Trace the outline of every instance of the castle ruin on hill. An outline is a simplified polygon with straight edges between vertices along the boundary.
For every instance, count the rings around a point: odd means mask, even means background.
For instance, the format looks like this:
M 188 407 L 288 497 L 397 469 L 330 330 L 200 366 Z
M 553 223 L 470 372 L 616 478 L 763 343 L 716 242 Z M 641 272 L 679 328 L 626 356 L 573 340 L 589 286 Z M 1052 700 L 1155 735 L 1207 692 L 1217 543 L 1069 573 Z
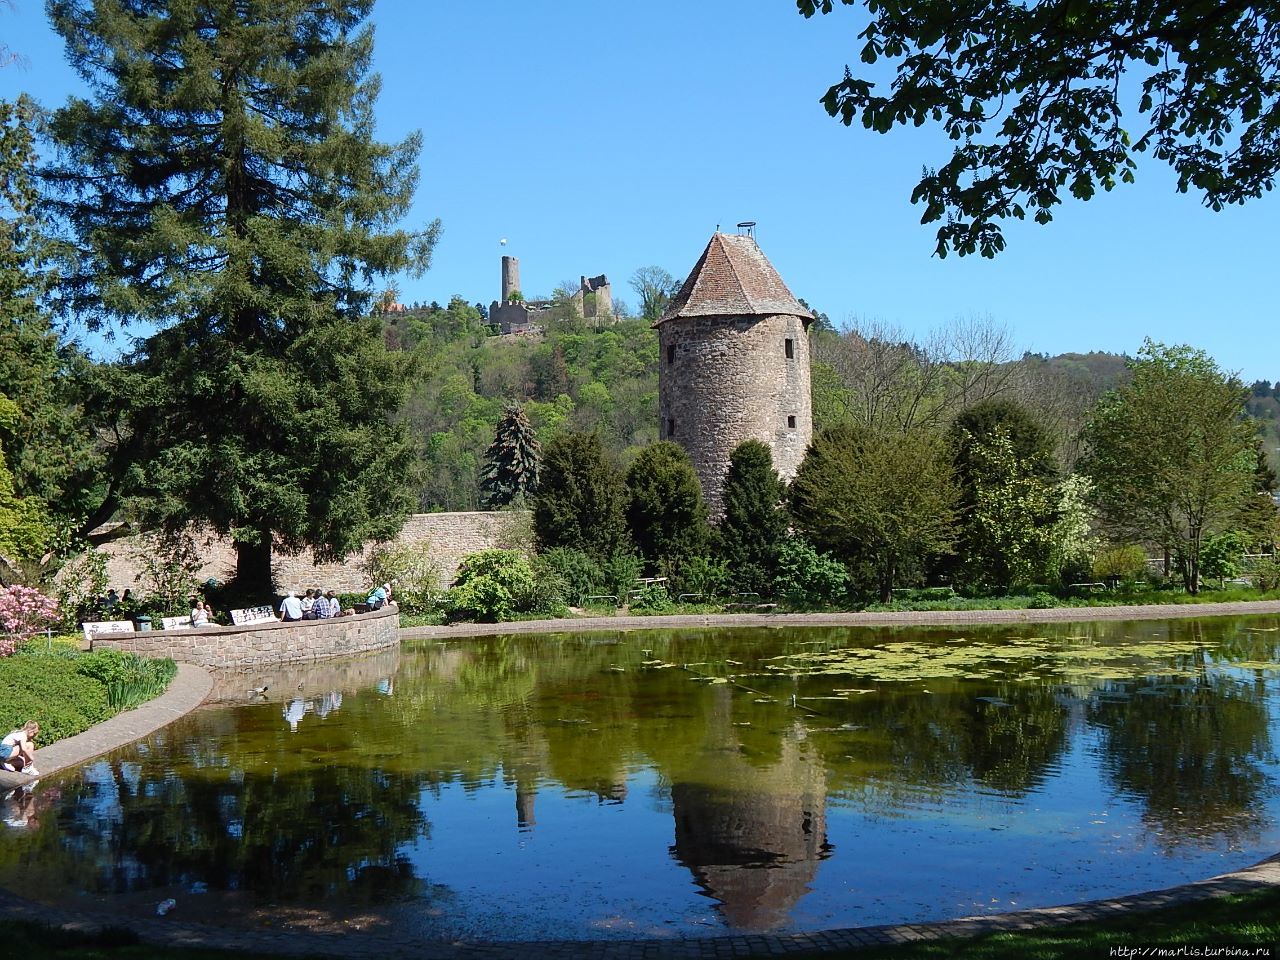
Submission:
M 497 326 L 501 334 L 524 333 L 537 329 L 541 315 L 555 305 L 553 300 L 528 301 L 524 299 L 520 282 L 518 257 L 503 255 L 501 267 L 501 300 L 493 302 L 489 309 L 489 321 Z M 569 298 L 575 312 L 586 319 L 613 317 L 611 286 L 605 274 L 594 277 L 581 276 L 579 289 Z M 512 299 L 519 292 L 519 298 Z
M 723 513 L 722 491 L 731 451 L 742 442 L 754 438 L 771 447 L 775 469 L 785 480 L 794 477 L 812 438 L 808 329 L 814 315 L 793 296 L 750 233 L 727 235 L 717 231 L 662 317 L 654 325 L 659 335 L 659 376 L 660 436 L 680 444 L 689 454 L 713 519 Z

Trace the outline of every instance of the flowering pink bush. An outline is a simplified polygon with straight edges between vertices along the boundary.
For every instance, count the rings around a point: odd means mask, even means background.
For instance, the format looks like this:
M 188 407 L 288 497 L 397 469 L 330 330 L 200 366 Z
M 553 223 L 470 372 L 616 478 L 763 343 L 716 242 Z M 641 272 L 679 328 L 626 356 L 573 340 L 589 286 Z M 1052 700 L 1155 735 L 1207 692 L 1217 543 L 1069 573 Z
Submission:
M 0 591 L 0 631 L 8 635 L 0 635 L 0 656 L 9 656 L 14 652 L 18 644 L 56 622 L 58 615 L 56 602 L 39 591 L 25 586 L 14 585 Z

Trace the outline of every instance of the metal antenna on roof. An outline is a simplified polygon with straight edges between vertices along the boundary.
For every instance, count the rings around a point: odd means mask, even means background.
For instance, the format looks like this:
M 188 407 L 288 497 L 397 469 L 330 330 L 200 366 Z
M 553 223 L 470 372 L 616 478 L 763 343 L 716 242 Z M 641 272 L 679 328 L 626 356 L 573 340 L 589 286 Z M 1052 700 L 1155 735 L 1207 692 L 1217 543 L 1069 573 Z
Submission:
M 742 221 L 737 224 L 738 231 L 740 236 L 745 235 L 755 240 L 755 233 L 756 221 Z

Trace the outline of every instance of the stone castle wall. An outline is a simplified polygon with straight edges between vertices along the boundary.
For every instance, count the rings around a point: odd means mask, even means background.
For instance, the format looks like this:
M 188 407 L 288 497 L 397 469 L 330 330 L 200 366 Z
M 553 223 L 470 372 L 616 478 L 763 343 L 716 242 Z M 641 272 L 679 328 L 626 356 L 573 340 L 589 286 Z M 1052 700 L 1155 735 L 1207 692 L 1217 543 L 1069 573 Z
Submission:
M 416 514 L 409 517 L 395 542 L 406 544 L 430 543 L 432 558 L 438 563 L 444 584 L 452 581 L 462 558 L 467 554 L 498 546 L 510 546 L 518 528 L 528 522 L 528 512 L 513 511 L 504 513 L 472 512 Z M 341 563 L 316 564 L 310 550 L 290 557 L 276 552 L 273 558 L 273 571 L 278 588 L 300 593 L 310 587 L 356 593 L 372 586 L 361 570 L 369 548 Z M 100 550 L 108 556 L 107 572 L 110 585 L 118 591 L 128 588 L 138 589 L 142 553 L 148 549 L 149 536 L 141 535 L 106 544 Z M 201 580 L 214 579 L 224 583 L 235 575 L 236 551 L 227 539 L 195 534 L 205 563 L 197 577 Z
M 399 612 L 393 606 L 379 611 L 321 621 L 279 622 L 252 625 L 97 635 L 92 640 L 93 649 L 108 648 L 132 652 L 149 657 L 170 657 L 175 660 L 217 669 L 254 667 L 258 665 L 327 659 L 389 648 L 399 644 Z
M 808 339 L 803 320 L 796 316 L 773 315 L 760 317 L 692 317 L 669 320 L 659 325 L 659 353 L 660 435 L 681 444 L 689 454 L 713 517 L 722 513 L 721 492 L 730 453 L 739 443 L 752 438 L 766 443 L 772 449 L 774 467 L 783 478 L 793 478 L 812 438 Z M 787 357 L 787 340 L 791 342 L 791 356 Z

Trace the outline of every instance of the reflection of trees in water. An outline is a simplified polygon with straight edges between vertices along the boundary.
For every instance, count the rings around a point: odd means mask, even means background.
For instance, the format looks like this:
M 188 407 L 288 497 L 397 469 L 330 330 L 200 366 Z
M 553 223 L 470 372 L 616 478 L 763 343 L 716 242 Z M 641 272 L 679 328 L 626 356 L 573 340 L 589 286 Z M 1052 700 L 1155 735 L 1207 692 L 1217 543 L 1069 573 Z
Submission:
M 1054 684 L 949 680 L 903 685 L 879 682 L 874 695 L 790 703 L 790 696 L 828 696 L 844 677 L 750 677 L 743 688 L 692 679 L 752 671 L 754 659 L 793 650 L 902 640 L 904 630 L 663 633 L 502 638 L 455 644 L 406 645 L 389 698 L 363 685 L 383 669 L 373 657 L 354 670 L 361 683 L 329 717 L 309 716 L 292 735 L 278 704 L 197 713 L 157 736 L 138 762 L 111 761 L 100 784 L 87 779 L 68 786 L 61 812 L 0 851 L 2 875 L 56 886 L 80 870 L 86 887 L 111 892 L 202 880 L 212 889 L 247 890 L 261 901 L 377 903 L 420 892 L 422 883 L 396 854 L 427 831 L 419 794 L 455 782 L 470 790 L 505 782 L 514 793 L 514 823 L 532 828 L 538 790 L 549 782 L 621 803 L 631 770 L 650 764 L 668 788 L 675 824 L 674 854 L 735 927 L 760 930 L 779 925 L 813 880 L 826 849 L 825 797 L 840 792 L 886 814 L 973 781 L 1014 797 L 1039 787 L 1060 763 L 1090 680 L 1071 695 Z M 1118 788 L 1144 798 L 1150 819 L 1174 841 L 1199 833 L 1239 838 L 1256 829 L 1271 751 L 1263 689 L 1203 668 L 1195 683 L 1120 703 L 1091 702 L 1088 718 L 1103 731 L 1107 770 Z M 1093 640 L 1201 637 L 1239 661 L 1275 656 L 1278 635 L 1176 624 L 1090 628 Z M 270 686 L 269 696 L 308 696 L 313 685 L 305 672 Z M 690 670 L 643 668 L 645 660 L 697 665 Z M 939 627 L 926 637 L 940 643 L 958 631 Z M 1061 636 L 1084 636 L 1080 625 L 1064 625 Z M 226 688 L 234 699 L 246 682 L 236 679 Z M 120 814 L 104 814 L 118 793 Z
M 268 762 L 254 749 L 243 766 L 221 760 L 227 742 L 209 738 L 210 730 L 198 722 L 188 727 L 189 757 L 198 765 L 177 778 L 164 761 L 123 762 L 117 757 L 94 765 L 84 777 L 64 788 L 64 801 L 56 829 L 49 837 L 64 854 L 49 861 L 57 870 L 76 869 L 79 889 L 115 894 L 202 881 L 212 891 L 248 891 L 256 902 L 324 904 L 344 908 L 403 898 L 418 889 L 411 866 L 398 852 L 428 829 L 416 799 L 422 784 L 412 777 L 372 775 L 365 767 L 303 756 L 290 763 L 281 755 Z
M 843 723 L 833 726 L 831 715 L 809 719 L 815 740 L 832 766 L 833 789 L 856 796 L 877 809 L 885 809 L 901 803 L 904 795 L 943 794 L 956 785 L 973 781 L 1017 797 L 1040 786 L 1057 766 L 1067 746 L 1071 702 L 1058 689 L 1045 685 L 1001 683 L 980 686 L 949 681 L 930 681 L 930 693 L 892 688 L 843 704 L 835 718 Z
M 1203 653 L 1186 658 L 1181 666 L 1201 668 L 1195 679 L 1168 684 L 1149 678 L 1128 686 L 1129 697 L 1099 699 L 1089 706 L 1088 717 L 1103 733 L 1103 768 L 1117 790 L 1140 798 L 1145 807 L 1143 816 L 1162 846 L 1192 843 L 1209 847 L 1225 839 L 1233 844 L 1254 840 L 1265 822 L 1261 807 L 1263 795 L 1274 788 L 1262 765 L 1276 762 L 1270 737 L 1266 690 L 1261 680 L 1247 681 L 1205 670 Z

